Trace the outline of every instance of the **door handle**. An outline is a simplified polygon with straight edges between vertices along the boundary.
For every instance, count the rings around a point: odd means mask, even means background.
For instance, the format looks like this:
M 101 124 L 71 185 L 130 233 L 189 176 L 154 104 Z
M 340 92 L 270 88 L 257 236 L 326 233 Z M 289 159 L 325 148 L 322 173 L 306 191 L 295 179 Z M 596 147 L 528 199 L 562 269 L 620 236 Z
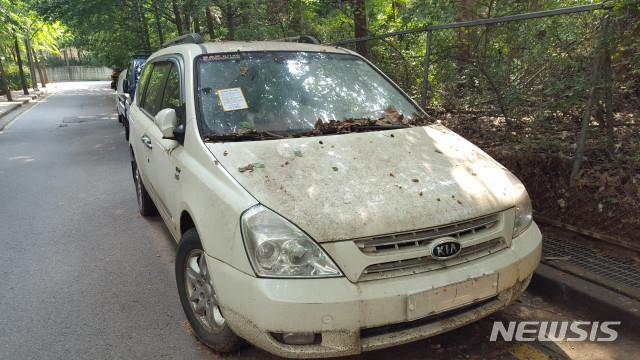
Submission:
M 177 180 L 181 179 L 180 178 L 181 170 L 179 167 L 176 167 L 175 170 L 174 178 Z
M 153 147 L 151 141 L 151 140 L 147 135 L 143 135 L 141 138 L 141 142 L 149 149 L 152 149 Z

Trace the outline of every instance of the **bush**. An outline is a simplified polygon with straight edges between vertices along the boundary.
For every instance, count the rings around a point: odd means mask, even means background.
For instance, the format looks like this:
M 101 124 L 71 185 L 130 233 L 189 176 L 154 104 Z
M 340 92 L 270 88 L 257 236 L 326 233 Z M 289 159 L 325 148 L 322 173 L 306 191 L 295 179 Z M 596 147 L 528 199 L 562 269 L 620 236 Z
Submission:
M 18 90 L 22 88 L 20 81 L 19 70 L 17 64 L 12 63 L 8 63 L 4 62 L 3 65 L 8 83 L 11 90 Z M 27 82 L 27 86 L 31 88 L 31 81 L 29 72 L 27 67 L 23 64 L 23 68 L 25 72 L 25 77 Z M 4 95 L 4 94 L 0 88 L 0 93 Z

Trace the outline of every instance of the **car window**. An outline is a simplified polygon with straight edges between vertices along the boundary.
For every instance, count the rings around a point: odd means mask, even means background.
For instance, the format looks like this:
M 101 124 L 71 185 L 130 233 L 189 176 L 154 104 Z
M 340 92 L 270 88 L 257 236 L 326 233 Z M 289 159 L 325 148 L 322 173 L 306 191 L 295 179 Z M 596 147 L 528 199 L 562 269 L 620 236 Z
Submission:
M 136 104 L 140 107 L 142 102 L 141 100 L 144 95 L 144 89 L 150 74 L 153 67 L 151 63 L 148 65 L 143 67 L 143 72 L 140 79 L 138 86 L 141 91 L 139 92 L 138 96 L 135 97 Z
M 154 64 L 153 69 L 149 78 L 142 104 L 142 108 L 146 110 L 151 116 L 155 116 L 160 109 L 166 76 L 171 68 L 171 62 L 159 62 Z
M 129 67 L 129 73 L 128 77 L 129 81 L 130 95 L 133 97 L 135 93 L 137 83 L 140 78 L 141 73 L 144 66 L 145 60 L 146 58 L 138 58 L 133 59 Z
M 164 93 L 162 104 L 160 110 L 167 108 L 177 109 L 180 105 L 180 75 L 178 67 L 173 63 L 169 72 L 166 83 Z

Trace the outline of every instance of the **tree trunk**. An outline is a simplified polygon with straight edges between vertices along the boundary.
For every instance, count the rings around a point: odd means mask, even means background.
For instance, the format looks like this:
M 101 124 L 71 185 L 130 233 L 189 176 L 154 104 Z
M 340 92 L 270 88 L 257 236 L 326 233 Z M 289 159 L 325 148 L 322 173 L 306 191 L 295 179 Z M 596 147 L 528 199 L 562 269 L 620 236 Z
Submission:
M 225 14 L 227 30 L 228 30 L 227 36 L 227 40 L 234 40 L 235 38 L 235 12 L 232 5 L 231 6 L 230 1 L 227 1 Z
M 584 153 L 584 148 L 586 141 L 587 133 L 591 117 L 595 93 L 595 83 L 598 75 L 597 74 L 599 70 L 599 61 L 595 59 L 594 64 L 592 78 L 592 84 L 586 106 L 577 140 L 577 145 L 575 157 L 570 178 L 570 186 L 574 185 L 583 161 Z
M 161 18 L 158 6 L 158 0 L 154 0 L 153 3 L 153 7 L 156 26 L 160 45 L 161 45 L 165 42 L 164 37 L 164 35 L 162 29 Z
M 7 101 L 11 102 L 13 101 L 11 92 L 8 85 L 8 82 L 6 78 L 6 74 L 4 71 L 2 63 L 2 59 L 0 56 L 0 84 L 7 98 Z
M 601 66 L 601 61 L 602 57 L 599 53 L 599 49 L 594 50 L 595 58 L 593 64 L 591 79 L 591 86 L 587 102 L 581 123 L 581 127 L 576 142 L 576 152 L 570 178 L 570 188 L 574 185 L 583 161 L 584 151 L 589 125 L 591 118 L 593 107 L 596 90 L 596 83 L 600 77 L 599 74 Z
M 195 13 L 193 17 L 194 28 L 194 32 L 200 34 L 201 32 L 200 23 L 198 13 Z
M 26 79 L 23 68 L 23 65 L 20 52 L 19 44 L 17 36 L 14 39 L 15 52 L 16 56 L 16 60 L 18 67 L 19 71 L 19 75 L 23 92 L 24 95 L 29 95 L 28 87 Z
M 296 0 L 293 5 L 294 7 L 291 22 L 291 28 L 295 34 L 302 34 L 304 27 L 304 13 L 303 4 L 302 0 Z
M 38 74 L 39 78 L 43 88 L 46 88 L 46 82 L 42 69 L 41 65 L 38 60 L 36 53 L 36 52 L 33 48 L 32 50 L 33 54 L 33 58 Z
M 48 74 L 46 64 L 43 64 L 42 66 L 42 70 L 44 75 L 44 79 L 45 83 L 50 83 L 48 76 Z M 42 50 L 39 50 L 40 58 L 40 59 L 44 59 L 44 55 Z
M 67 52 L 67 48 L 63 49 L 63 54 L 69 78 L 69 81 L 72 81 L 72 71 L 70 66 Z
M 148 52 L 151 52 L 151 47 L 149 35 L 149 28 L 147 20 L 143 9 L 141 0 L 137 0 L 136 3 L 136 8 L 137 16 L 139 24 L 143 42 L 144 50 Z
M 354 32 L 355 38 L 363 37 L 368 35 L 367 17 L 366 10 L 366 0 L 353 0 L 353 10 Z M 356 43 L 356 51 L 364 57 L 369 57 L 369 52 L 368 43 L 365 41 L 361 41 Z
M 455 16 L 455 20 L 456 22 L 475 20 L 478 14 L 478 4 L 476 0 L 454 0 Z M 473 32 L 468 29 L 470 28 L 461 28 L 457 31 L 459 52 L 459 56 L 466 59 L 472 58 L 472 47 L 474 43 L 473 36 Z
M 603 79 L 602 72 L 606 54 L 607 40 L 606 36 L 608 27 L 608 18 L 605 14 L 600 31 L 601 31 L 596 41 L 594 52 L 594 60 L 592 69 L 590 89 L 586 107 L 583 116 L 579 133 L 577 137 L 576 152 L 574 161 L 570 177 L 570 187 L 574 186 L 583 162 L 585 146 L 595 98 L 598 81 Z M 611 109 L 607 109 L 608 113 Z M 613 132 L 613 128 L 610 130 Z
M 29 36 L 29 34 L 26 34 L 24 38 L 25 47 L 27 55 L 32 86 L 33 90 L 38 91 L 38 87 L 36 73 L 31 52 L 31 44 Z
M 192 5 L 192 1 L 190 0 L 184 0 L 183 9 L 183 19 L 184 23 L 183 28 L 184 28 L 186 33 L 190 33 L 192 30 L 191 25 Z
M 179 6 L 177 0 L 172 0 L 172 5 L 174 16 L 174 20 L 177 30 L 178 34 L 181 35 L 185 34 L 185 32 L 183 26 L 182 19 Z
M 604 41 L 603 48 L 603 72 L 604 94 L 605 116 L 606 121 L 607 149 L 609 156 L 613 159 L 615 150 L 614 118 L 613 113 L 613 73 L 610 47 L 608 41 Z M 608 30 L 606 28 L 608 20 L 605 20 L 603 32 Z
M 205 12 L 207 28 L 209 34 L 210 40 L 213 40 L 215 36 L 213 15 L 212 15 L 210 7 L 206 7 Z
M 185 30 L 185 33 L 190 33 L 191 31 L 191 22 L 190 15 L 186 10 L 184 13 L 184 24 L 183 26 Z

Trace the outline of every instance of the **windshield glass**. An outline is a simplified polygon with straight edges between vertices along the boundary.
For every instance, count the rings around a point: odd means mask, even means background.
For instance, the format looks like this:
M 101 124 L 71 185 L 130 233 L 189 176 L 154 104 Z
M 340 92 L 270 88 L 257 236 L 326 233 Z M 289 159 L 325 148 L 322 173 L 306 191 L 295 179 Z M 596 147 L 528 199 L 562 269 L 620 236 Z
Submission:
M 312 130 L 319 118 L 323 121 L 354 119 L 378 119 L 391 110 L 409 119 L 421 113 L 410 101 L 379 73 L 364 61 L 354 55 L 310 52 L 246 52 L 242 53 L 208 55 L 200 57 L 197 62 L 198 90 L 201 132 L 205 135 L 221 135 L 235 133 L 244 129 L 281 134 L 302 132 Z

